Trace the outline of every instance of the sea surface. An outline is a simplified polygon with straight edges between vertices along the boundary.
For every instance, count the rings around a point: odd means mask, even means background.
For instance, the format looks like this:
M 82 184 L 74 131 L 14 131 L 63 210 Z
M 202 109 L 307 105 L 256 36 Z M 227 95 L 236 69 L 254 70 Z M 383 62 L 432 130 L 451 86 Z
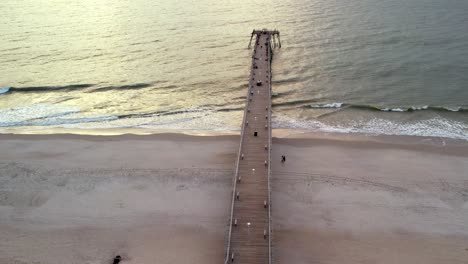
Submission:
M 0 5 L 0 132 L 65 128 L 78 129 L 133 128 L 221 131 L 240 130 L 250 67 L 251 51 L 247 47 L 252 29 L 279 29 L 283 48 L 274 50 L 273 66 L 273 127 L 278 128 L 350 133 L 438 136 L 468 140 L 468 0 L 240 0 L 156 0 L 1 0 Z

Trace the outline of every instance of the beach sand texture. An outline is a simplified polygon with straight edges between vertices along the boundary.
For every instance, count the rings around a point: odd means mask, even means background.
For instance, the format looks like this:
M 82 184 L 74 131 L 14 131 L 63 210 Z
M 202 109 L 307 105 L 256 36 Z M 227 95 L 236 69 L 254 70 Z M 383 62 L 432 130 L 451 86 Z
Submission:
M 111 263 L 113 255 L 122 254 L 125 263 L 219 263 L 224 261 L 224 248 L 230 208 L 231 194 L 239 136 L 191 136 L 176 134 L 143 136 L 13 135 L 0 135 L 0 264 L 46 263 L 51 264 L 67 263 L 92 264 Z M 464 142 L 445 141 L 438 138 L 325 136 L 316 134 L 308 138 L 274 138 L 272 152 L 272 189 L 273 263 L 468 263 L 468 145 Z M 288 156 L 285 165 L 280 162 L 281 154 Z

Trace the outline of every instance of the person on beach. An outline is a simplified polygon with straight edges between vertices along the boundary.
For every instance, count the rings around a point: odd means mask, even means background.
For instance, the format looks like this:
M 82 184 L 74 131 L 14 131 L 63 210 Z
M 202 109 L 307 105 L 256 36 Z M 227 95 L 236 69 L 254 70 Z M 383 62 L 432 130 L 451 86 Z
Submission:
M 282 155 L 281 161 L 283 164 L 286 160 L 286 159 L 285 155 Z
M 119 264 L 121 260 L 121 256 L 119 255 L 118 255 L 114 258 L 113 263 L 114 264 Z

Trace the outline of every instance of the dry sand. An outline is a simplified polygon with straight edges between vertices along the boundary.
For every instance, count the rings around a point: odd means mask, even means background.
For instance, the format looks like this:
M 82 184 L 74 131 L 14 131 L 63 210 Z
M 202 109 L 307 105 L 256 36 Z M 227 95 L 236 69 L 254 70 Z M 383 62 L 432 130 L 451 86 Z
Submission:
M 20 135 L 0 135 L 0 264 L 59 264 L 66 263 L 93 264 L 110 263 L 115 254 L 122 254 L 126 263 L 175 263 L 222 263 L 224 255 L 224 245 L 230 206 L 232 179 L 239 138 L 235 136 L 202 137 L 163 134 L 147 136 L 132 136 Z M 295 138 L 273 139 L 273 153 L 272 198 L 274 263 L 468 263 L 468 146 L 466 142 L 414 137 L 374 137 L 312 134 Z M 285 165 L 278 162 L 283 153 L 288 157 Z
M 276 263 L 443 263 L 468 263 L 468 150 L 466 143 L 416 138 L 381 137 L 377 140 L 351 137 L 326 139 L 322 138 L 294 140 L 276 140 L 274 146 L 288 156 L 287 164 L 283 166 L 278 163 L 273 168 L 273 194 L 274 258 Z

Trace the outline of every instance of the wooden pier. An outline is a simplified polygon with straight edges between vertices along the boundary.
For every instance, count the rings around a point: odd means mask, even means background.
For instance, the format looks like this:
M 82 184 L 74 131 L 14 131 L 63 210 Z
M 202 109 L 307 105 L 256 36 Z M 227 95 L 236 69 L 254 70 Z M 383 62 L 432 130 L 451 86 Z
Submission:
M 250 48 L 254 36 L 255 40 L 246 104 L 243 121 L 239 151 L 234 182 L 229 230 L 227 242 L 225 263 L 260 264 L 271 264 L 271 237 L 270 214 L 270 186 L 269 181 L 271 168 L 270 164 L 271 134 L 271 69 L 272 47 L 281 47 L 278 31 L 260 30 L 253 30 L 249 45 Z

